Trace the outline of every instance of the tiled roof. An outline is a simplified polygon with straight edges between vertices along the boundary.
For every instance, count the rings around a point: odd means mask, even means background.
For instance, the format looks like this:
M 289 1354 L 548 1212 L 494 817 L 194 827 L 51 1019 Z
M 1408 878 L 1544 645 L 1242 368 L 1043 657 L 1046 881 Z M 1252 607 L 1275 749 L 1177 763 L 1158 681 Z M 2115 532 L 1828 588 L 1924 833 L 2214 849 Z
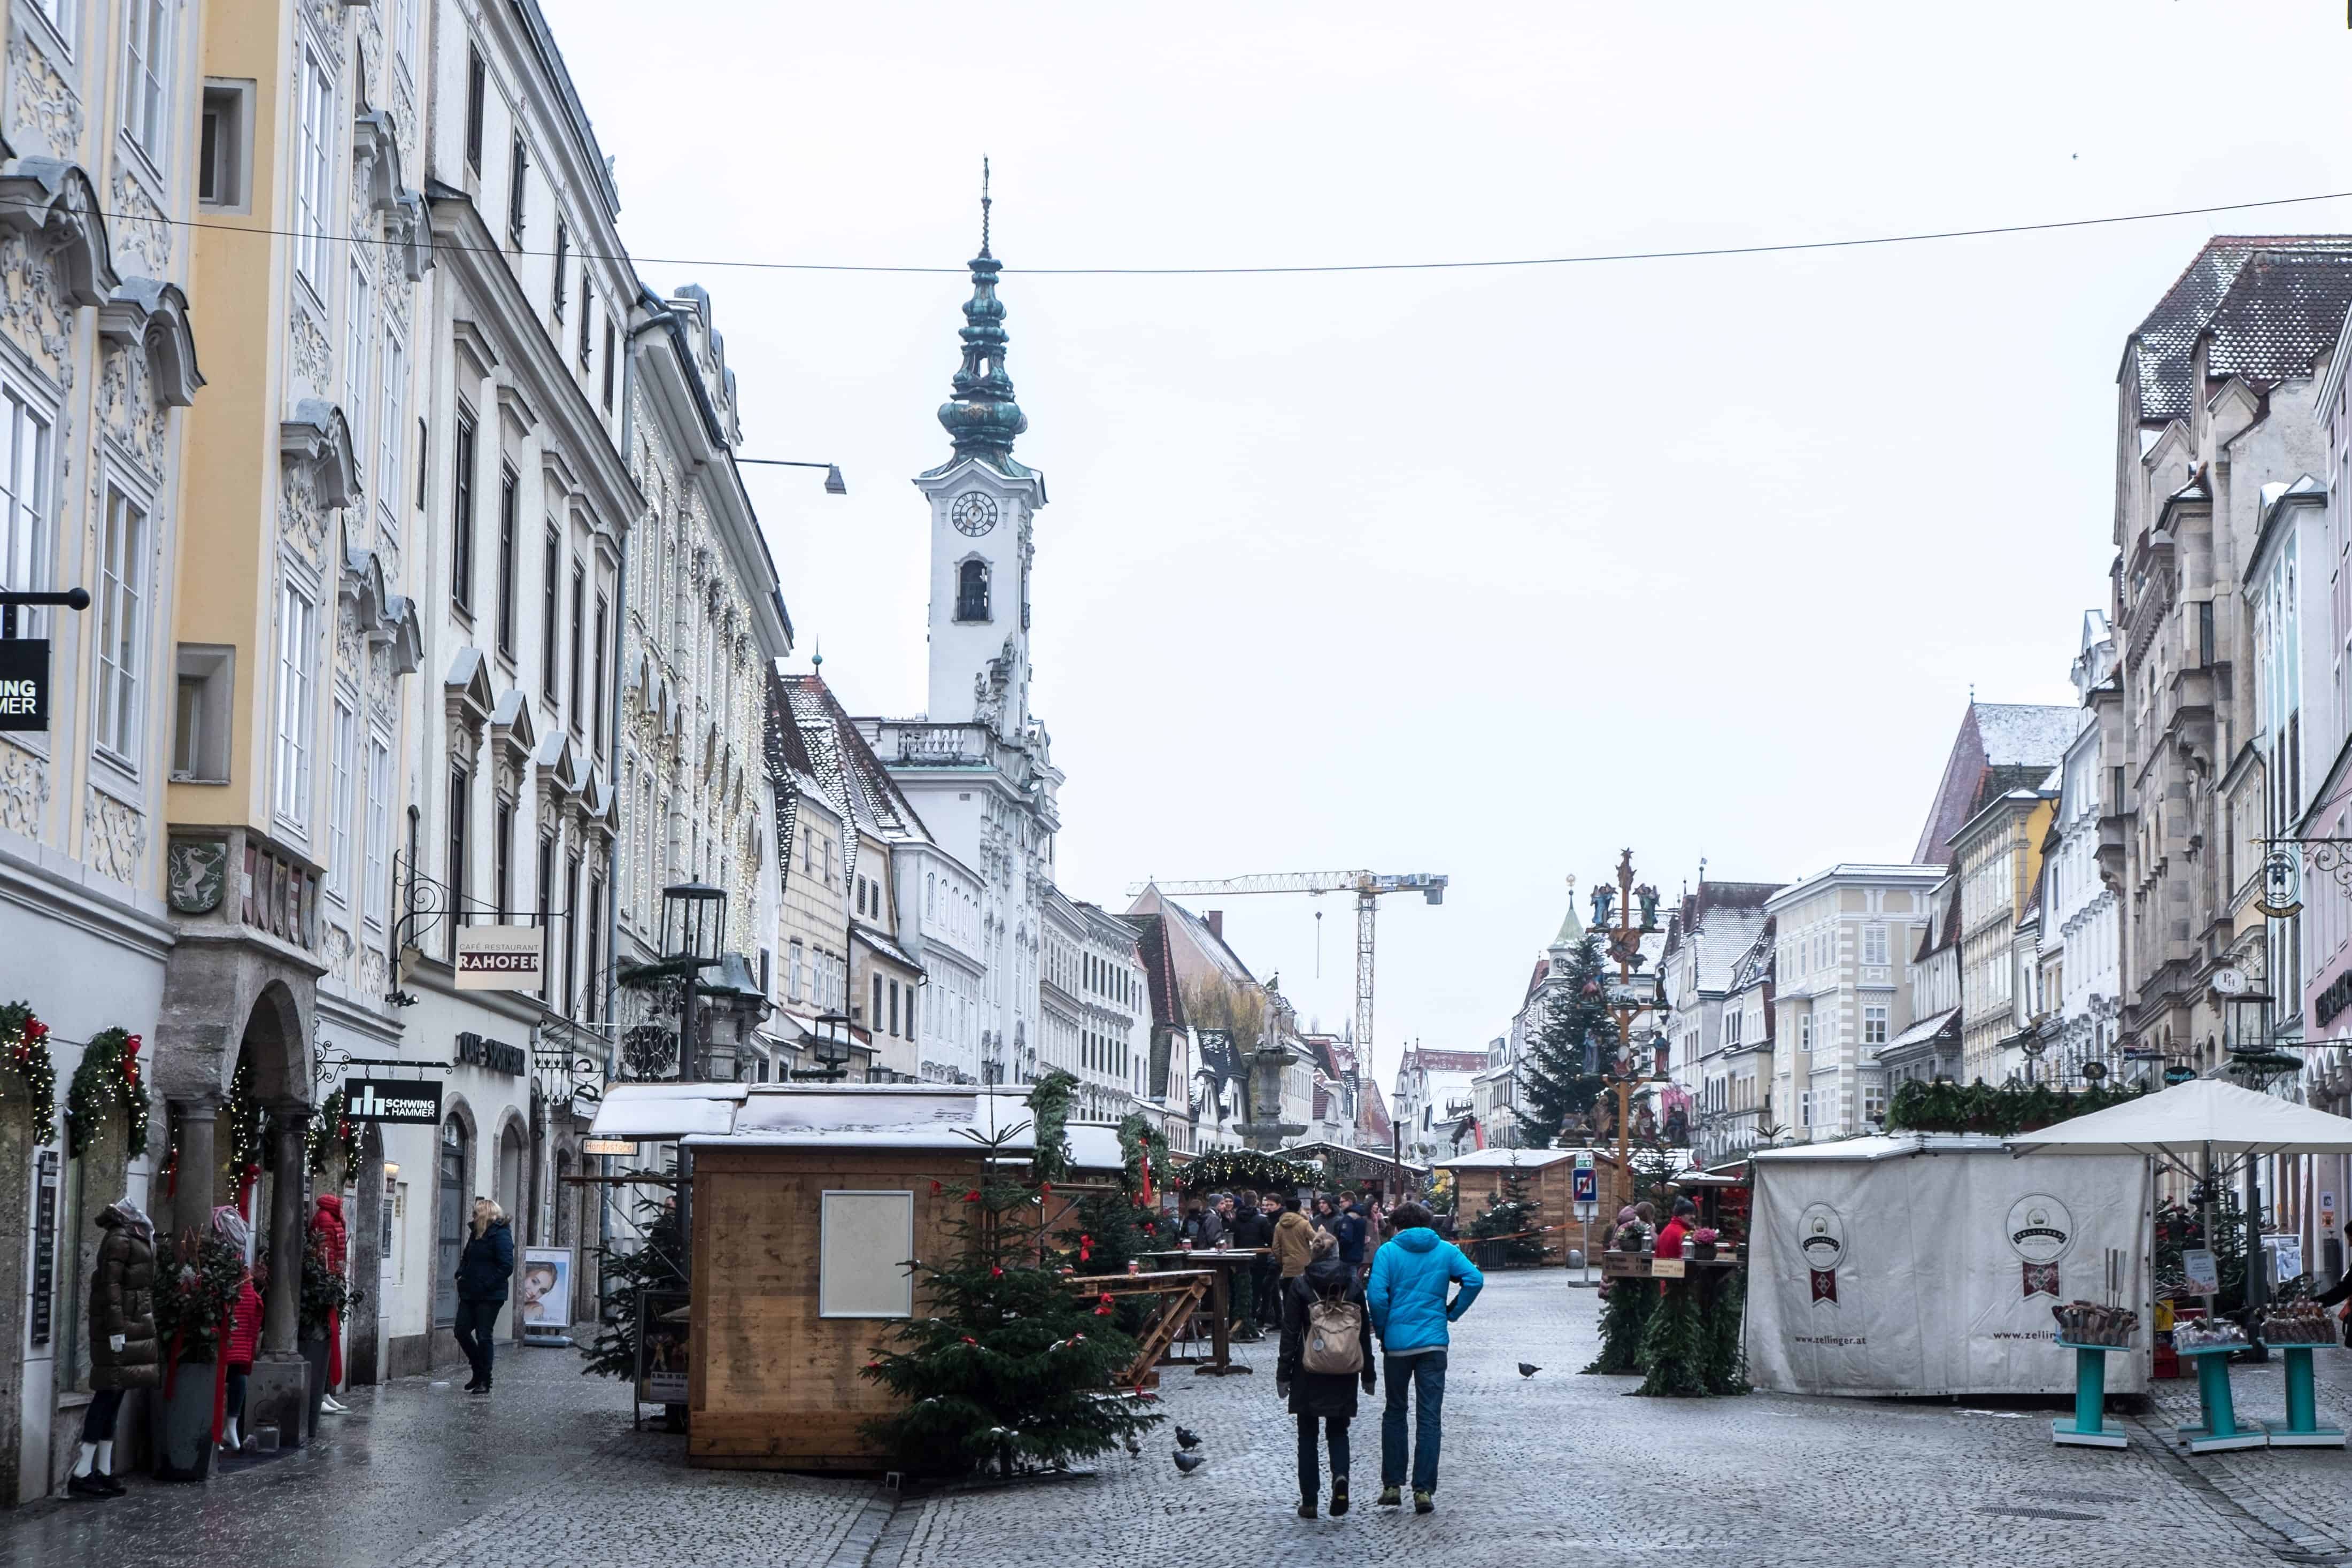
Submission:
M 2307 235 L 2273 236 L 2221 235 L 2209 240 L 2139 327 L 2129 344 L 2137 380 L 2140 417 L 2148 422 L 2185 416 L 2193 406 L 2197 389 L 2190 385 L 2193 349 L 2200 334 L 2221 308 L 2247 263 L 2259 253 L 2334 255 L 2344 267 L 2352 267 L 2352 235 Z M 2279 341 L 2292 335 L 2281 330 Z
M 1185 1025 L 1181 991 L 1175 977 L 1162 918 L 1157 915 L 1130 915 L 1125 918 L 1138 929 L 1138 949 L 1146 974 L 1154 1026 L 1181 1029 Z
M 2208 350 L 2207 372 L 2210 379 L 2236 375 L 2263 389 L 2311 371 L 2314 361 L 2335 345 L 2352 296 L 2352 254 L 2257 251 L 2242 269 L 2208 324 L 2213 340 Z
M 1393 1126 L 1382 1096 L 1377 1085 L 1368 1080 L 1361 1087 L 1357 1124 L 1360 1133 L 1372 1138 L 1379 1146 L 1387 1146 L 1393 1137 Z
M 930 835 L 911 805 L 820 675 L 812 674 L 778 676 L 792 710 L 803 750 L 811 764 L 807 770 L 823 779 L 860 826 L 884 839 L 929 841 Z
M 1948 864 L 1952 837 L 1986 804 L 2008 789 L 2034 787 L 2056 765 L 2087 718 L 2086 709 L 2067 706 L 1972 703 L 1965 713 L 1915 853 L 1914 864 Z
M 1413 1048 L 1406 1051 L 1401 1069 L 1409 1073 L 1416 1069 L 1432 1073 L 1447 1072 L 1476 1073 L 1485 1070 L 1487 1064 L 1486 1053 L 1478 1051 Z
M 2086 710 L 2077 706 L 2052 705 L 1978 704 L 1974 709 L 1986 762 L 1990 767 L 2031 766 L 2043 771 L 2056 765 L 2085 721 Z
M 1933 1039 L 1949 1028 L 1957 1039 L 1958 1031 L 1955 1027 L 1961 1009 L 1952 1009 L 1918 1020 L 1879 1049 L 1883 1051 L 1903 1048 Z

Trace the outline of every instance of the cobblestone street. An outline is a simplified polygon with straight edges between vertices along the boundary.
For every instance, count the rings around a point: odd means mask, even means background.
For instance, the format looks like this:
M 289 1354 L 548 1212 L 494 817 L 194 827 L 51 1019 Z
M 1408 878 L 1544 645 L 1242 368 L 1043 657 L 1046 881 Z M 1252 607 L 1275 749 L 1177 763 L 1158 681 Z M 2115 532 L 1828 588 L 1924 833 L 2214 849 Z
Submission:
M 1296 1519 L 1291 1424 L 1274 1403 L 1271 1343 L 1245 1349 L 1258 1375 L 1217 1380 L 1173 1369 L 1165 1383 L 1171 1414 L 1203 1436 L 1206 1465 L 1181 1477 L 1164 1427 L 1139 1460 L 1118 1454 L 1088 1474 L 1015 1487 L 960 1490 L 898 1500 L 869 1481 L 688 1469 L 678 1437 L 631 1431 L 612 1384 L 581 1377 L 568 1352 L 512 1354 L 488 1402 L 421 1378 L 359 1393 L 315 1448 L 187 1489 L 133 1479 L 131 1495 L 109 1503 L 60 1500 L 29 1505 L 0 1522 L 0 1566 L 17 1568 L 124 1561 L 156 1568 L 240 1563 L 398 1568 L 780 1564 L 904 1568 L 1165 1563 L 1194 1568 L 1324 1560 L 1482 1568 L 1599 1552 L 1655 1554 L 1693 1565 L 2060 1563 L 2087 1568 L 2170 1561 L 2352 1563 L 2352 1531 L 2339 1523 L 2352 1461 L 2340 1452 L 2274 1450 L 2188 1461 L 2159 1450 L 2155 1436 L 2194 1406 L 2188 1385 L 2169 1385 L 2131 1425 L 2136 1448 L 2122 1453 L 2052 1448 L 2046 1412 L 1779 1397 L 1689 1403 L 1625 1399 L 1629 1380 L 1577 1376 L 1591 1350 L 1595 1299 L 1549 1273 L 1499 1276 L 1456 1333 L 1438 1513 L 1426 1518 L 1370 1506 L 1378 1483 L 1377 1403 L 1354 1426 L 1356 1511 L 1344 1521 Z M 2241 1410 L 2275 1416 L 2282 1404 L 2276 1367 L 2241 1370 Z M 2352 1412 L 2352 1387 L 2332 1364 L 2323 1411 Z M 1544 1367 L 1531 1381 L 1514 1371 L 1521 1358 Z

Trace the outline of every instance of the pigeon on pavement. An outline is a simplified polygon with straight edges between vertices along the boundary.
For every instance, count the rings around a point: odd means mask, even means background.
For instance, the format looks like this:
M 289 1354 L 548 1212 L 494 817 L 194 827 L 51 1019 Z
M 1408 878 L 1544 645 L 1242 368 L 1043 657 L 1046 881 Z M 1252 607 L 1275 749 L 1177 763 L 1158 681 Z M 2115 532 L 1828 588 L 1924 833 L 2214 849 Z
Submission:
M 1205 1462 L 1205 1457 L 1183 1452 L 1177 1452 L 1172 1457 L 1180 1471 L 1187 1476 Z
M 1529 1378 L 1541 1370 L 1540 1366 L 1520 1361 L 1517 1364 L 1517 1370 L 1523 1378 Z
M 1175 1428 L 1176 1438 L 1181 1448 L 1186 1450 L 1190 1450 L 1198 1447 L 1202 1440 L 1198 1435 L 1180 1423 Z

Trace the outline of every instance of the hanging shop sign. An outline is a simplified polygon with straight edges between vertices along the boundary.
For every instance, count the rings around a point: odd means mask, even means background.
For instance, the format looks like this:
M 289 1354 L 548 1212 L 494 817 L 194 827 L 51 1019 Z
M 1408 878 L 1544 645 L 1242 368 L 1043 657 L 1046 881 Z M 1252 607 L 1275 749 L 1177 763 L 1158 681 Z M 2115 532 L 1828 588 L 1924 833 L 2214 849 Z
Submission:
M 510 1076 L 522 1076 L 528 1069 L 528 1057 L 522 1048 L 486 1038 L 473 1032 L 461 1032 L 457 1037 L 457 1059 L 460 1063 Z
M 352 1121 L 394 1124 L 437 1125 L 441 1119 L 442 1086 L 438 1082 L 410 1080 L 352 1080 L 345 1082 L 346 1114 Z
M 60 1181 L 58 1150 L 43 1148 L 37 1156 L 36 1208 L 33 1264 L 33 1293 L 30 1305 L 30 1343 L 36 1346 L 49 1344 L 52 1335 L 52 1316 L 58 1243 L 58 1202 Z
M 455 985 L 460 990 L 512 990 L 537 991 L 541 988 L 544 950 L 544 929 L 539 926 L 467 925 L 457 930 Z
M 2263 890 L 2256 905 L 2260 912 L 2272 918 L 2289 918 L 2301 910 L 2302 867 L 2300 858 L 2293 846 L 2275 847 L 2266 857 L 2263 866 Z
M 45 731 L 49 727 L 50 642 L 45 638 L 0 638 L 0 731 Z

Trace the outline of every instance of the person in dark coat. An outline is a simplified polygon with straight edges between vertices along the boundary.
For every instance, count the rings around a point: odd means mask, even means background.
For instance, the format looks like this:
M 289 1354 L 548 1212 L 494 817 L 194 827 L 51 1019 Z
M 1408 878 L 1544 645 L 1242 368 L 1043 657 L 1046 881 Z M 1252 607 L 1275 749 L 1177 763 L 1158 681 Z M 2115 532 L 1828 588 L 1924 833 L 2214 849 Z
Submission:
M 1370 1396 L 1376 1387 L 1370 1322 L 1363 1289 L 1337 1254 L 1339 1243 L 1329 1231 L 1320 1231 L 1311 1240 L 1312 1258 L 1303 1274 L 1284 1282 L 1284 1314 L 1276 1388 L 1297 1420 L 1298 1442 L 1299 1518 L 1316 1518 L 1320 1468 L 1317 1423 L 1321 1422 L 1332 1473 L 1330 1514 L 1342 1517 L 1349 1510 L 1349 1425 L 1357 1412 L 1357 1389 Z M 1310 1372 L 1304 1365 L 1311 1311 L 1319 1303 L 1353 1302 L 1357 1313 L 1359 1373 Z
M 1230 1309 L 1234 1337 L 1254 1342 L 1261 1337 L 1257 1325 L 1260 1316 L 1256 1294 L 1259 1281 L 1272 1259 L 1269 1253 L 1234 1271 Z M 1245 1249 L 1263 1249 L 1271 1246 L 1272 1225 L 1255 1199 L 1236 1205 L 1234 1217 L 1229 1228 L 1227 1240 L 1232 1248 Z
M 472 1235 L 464 1247 L 457 1270 L 457 1305 L 453 1334 L 474 1371 L 467 1388 L 467 1393 L 488 1393 L 491 1390 L 496 1321 L 508 1298 L 515 1260 L 515 1249 L 510 1228 L 499 1204 L 485 1197 L 475 1199 Z
M 153 1314 L 155 1264 L 152 1221 L 127 1197 L 101 1212 L 96 1222 L 104 1233 L 91 1281 L 88 1316 L 91 1401 L 86 1411 L 82 1435 L 68 1490 L 78 1496 L 111 1497 L 126 1490 L 112 1472 L 115 1423 L 127 1390 L 160 1386 L 162 1357 Z

